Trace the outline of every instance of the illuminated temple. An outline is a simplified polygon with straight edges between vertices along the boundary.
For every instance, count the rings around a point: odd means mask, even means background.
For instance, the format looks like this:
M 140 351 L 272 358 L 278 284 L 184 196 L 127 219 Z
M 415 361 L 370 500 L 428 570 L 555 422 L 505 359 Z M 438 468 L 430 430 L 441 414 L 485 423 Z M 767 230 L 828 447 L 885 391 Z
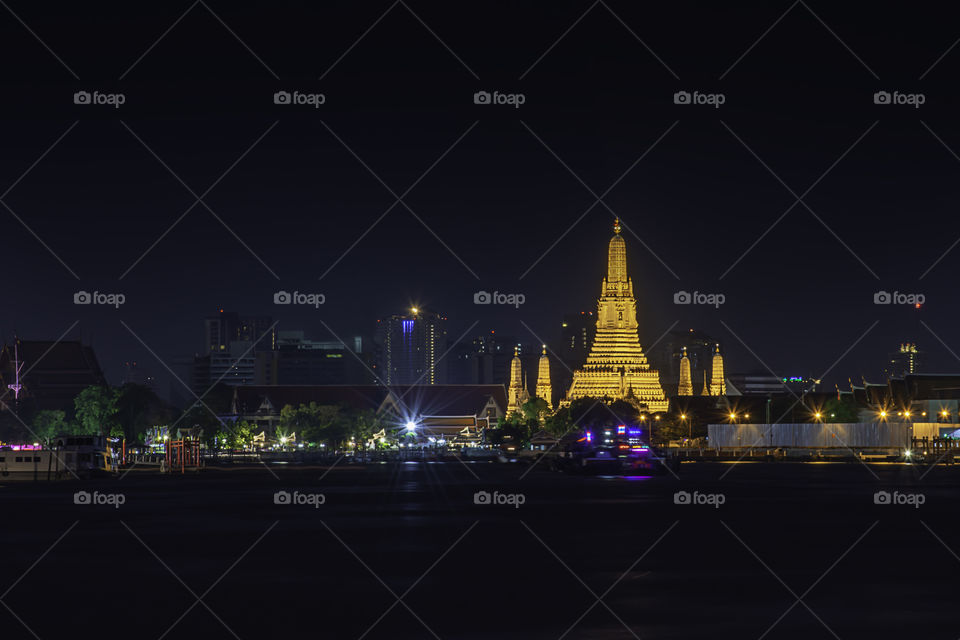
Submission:
M 625 241 L 620 234 L 621 228 L 618 219 L 614 226 L 615 234 L 609 242 L 607 276 L 603 279 L 601 295 L 598 301 L 597 331 L 585 364 L 574 373 L 574 379 L 567 395 L 567 401 L 585 397 L 620 399 L 631 397 L 652 412 L 666 411 L 668 406 L 657 371 L 650 368 L 638 338 L 637 307 L 633 292 L 632 281 L 627 274 Z

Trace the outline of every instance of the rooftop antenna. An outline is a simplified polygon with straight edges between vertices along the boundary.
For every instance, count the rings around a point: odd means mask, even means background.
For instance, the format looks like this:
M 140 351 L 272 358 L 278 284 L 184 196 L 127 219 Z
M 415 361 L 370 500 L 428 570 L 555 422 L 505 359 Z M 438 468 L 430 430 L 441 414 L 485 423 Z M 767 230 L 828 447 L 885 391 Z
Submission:
M 19 361 L 18 352 L 18 338 L 15 336 L 14 342 L 15 346 L 14 371 L 15 371 L 15 382 L 6 386 L 14 392 L 15 401 L 19 401 L 19 393 L 22 389 L 22 386 L 20 382 L 20 373 L 24 363 Z

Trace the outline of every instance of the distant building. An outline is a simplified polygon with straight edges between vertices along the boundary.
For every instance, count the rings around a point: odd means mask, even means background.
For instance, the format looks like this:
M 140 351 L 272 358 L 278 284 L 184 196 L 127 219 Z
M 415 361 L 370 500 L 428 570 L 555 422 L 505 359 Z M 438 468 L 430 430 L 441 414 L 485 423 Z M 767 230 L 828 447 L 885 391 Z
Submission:
M 338 341 L 319 341 L 307 339 L 303 331 L 279 331 L 277 350 L 262 354 L 271 361 L 261 369 L 262 375 L 257 376 L 257 384 L 303 385 L 370 384 L 375 380 L 369 369 L 371 363 L 366 361 L 368 355 L 364 350 L 364 341 L 361 336 L 353 336 L 344 344 Z
M 681 360 L 685 351 L 689 360 L 690 374 L 694 393 L 688 395 L 711 395 L 709 385 L 712 369 L 714 350 L 718 342 L 706 333 L 692 329 L 670 331 L 649 353 L 650 365 L 660 371 L 661 382 L 665 390 L 671 394 L 678 388 L 681 374 Z
M 124 369 L 120 384 L 137 384 L 149 388 L 156 393 L 156 379 L 148 370 L 144 368 L 136 361 L 128 361 L 124 363 Z
M 504 417 L 507 405 L 507 396 L 503 385 L 406 385 L 385 387 L 376 385 L 255 386 L 236 387 L 231 411 L 239 419 L 254 423 L 266 432 L 273 434 L 279 424 L 282 407 L 313 403 L 323 406 L 337 406 L 350 410 L 371 410 L 380 415 L 389 425 L 387 430 L 398 431 L 412 424 L 418 436 L 448 439 L 451 444 L 476 442 L 484 428 L 495 428 Z
M 915 343 L 904 343 L 899 345 L 899 349 L 889 354 L 885 373 L 887 378 L 903 377 L 909 374 L 913 374 L 920 373 L 922 352 L 919 351 Z
M 571 369 L 576 369 L 585 363 L 597 329 L 597 317 L 594 311 L 582 311 L 575 314 L 564 314 L 561 326 L 561 345 L 559 351 L 559 355 Z
M 409 314 L 388 316 L 377 321 L 375 341 L 377 350 L 376 365 L 377 376 L 387 385 L 416 384 L 442 384 L 446 382 L 446 361 L 441 359 L 447 348 L 446 318 L 436 313 L 413 308 Z
M 226 312 L 221 309 L 218 314 L 204 318 L 204 353 L 225 352 L 229 350 L 232 343 L 239 341 L 255 344 L 257 349 L 271 350 L 276 348 L 277 337 L 272 318 L 268 316 L 252 316 L 242 315 L 236 312 Z
M 15 410 L 24 415 L 41 410 L 65 410 L 70 416 L 74 410 L 74 398 L 87 387 L 94 385 L 106 385 L 106 380 L 92 348 L 77 341 L 32 341 L 16 339 L 14 344 L 5 345 L 0 353 L 0 411 Z M 16 364 L 21 365 L 20 386 L 19 392 L 9 387 L 17 382 Z

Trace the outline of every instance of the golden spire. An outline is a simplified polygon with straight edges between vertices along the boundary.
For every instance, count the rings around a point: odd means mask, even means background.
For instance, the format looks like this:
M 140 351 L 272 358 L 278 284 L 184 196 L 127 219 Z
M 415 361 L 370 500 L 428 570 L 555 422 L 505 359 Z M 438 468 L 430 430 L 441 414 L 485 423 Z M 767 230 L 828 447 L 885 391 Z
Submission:
M 543 345 L 542 354 L 538 364 L 538 374 L 536 384 L 535 395 L 546 401 L 548 407 L 552 409 L 552 388 L 550 374 L 550 365 L 546 345 Z
M 650 368 L 639 341 L 637 315 L 637 305 L 627 267 L 625 238 L 621 235 L 621 225 L 617 217 L 614 226 L 614 235 L 608 242 L 608 269 L 601 285 L 601 293 L 597 303 L 597 329 L 586 361 L 574 374 L 574 378 L 564 401 L 565 405 L 572 400 L 586 397 L 619 399 L 630 395 L 650 411 L 667 411 L 668 405 L 657 371 Z
M 605 285 L 617 292 L 621 292 L 623 288 L 622 284 L 628 283 L 626 259 L 626 248 L 624 239 L 620 234 L 620 227 L 618 219 L 614 227 L 615 235 L 610 239 L 608 250 L 608 270 Z M 632 291 L 630 295 L 632 298 Z
M 715 396 L 719 396 L 726 395 L 725 379 L 723 358 L 719 349 L 719 344 L 716 344 L 713 359 L 711 376 L 710 395 Z
M 686 347 L 683 347 L 682 356 L 680 362 L 680 376 L 678 390 L 678 396 L 694 396 L 691 375 L 691 370 L 690 361 L 687 355 L 687 351 Z

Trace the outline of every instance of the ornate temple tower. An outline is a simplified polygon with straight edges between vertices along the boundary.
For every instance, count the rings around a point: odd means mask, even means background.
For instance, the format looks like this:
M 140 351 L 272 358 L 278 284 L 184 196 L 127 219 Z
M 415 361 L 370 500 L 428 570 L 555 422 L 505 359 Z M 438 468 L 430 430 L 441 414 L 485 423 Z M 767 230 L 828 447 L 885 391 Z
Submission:
M 632 396 L 651 411 L 667 411 L 668 403 L 661 388 L 658 371 L 650 369 L 638 338 L 637 304 L 633 295 L 632 280 L 627 274 L 625 241 L 620 234 L 621 228 L 618 219 L 614 226 L 615 235 L 611 238 L 608 248 L 608 272 L 602 282 L 601 295 L 598 301 L 597 330 L 590 352 L 583 367 L 575 372 L 566 400 L 588 397 L 619 399 Z
M 684 347 L 682 356 L 680 362 L 680 375 L 678 391 L 678 396 L 694 396 L 691 375 L 691 367 L 689 358 L 687 355 L 686 347 Z
M 508 389 L 508 406 L 506 411 L 507 415 L 514 412 L 520 413 L 522 405 L 529 400 L 529 395 L 527 391 L 523 374 L 521 361 L 519 355 L 519 347 L 515 347 L 515 355 L 511 362 L 511 366 L 510 381 Z
M 552 389 L 550 375 L 550 365 L 547 353 L 545 344 L 538 365 L 538 374 L 535 392 L 536 397 L 542 398 L 546 401 L 548 408 L 552 409 Z
M 703 396 L 710 396 L 710 389 L 707 377 L 707 372 L 704 368 L 703 373 L 703 382 L 700 395 Z
M 720 353 L 719 348 L 719 343 L 715 347 L 712 365 L 712 371 L 710 389 L 710 395 L 715 396 L 726 395 L 723 358 Z

